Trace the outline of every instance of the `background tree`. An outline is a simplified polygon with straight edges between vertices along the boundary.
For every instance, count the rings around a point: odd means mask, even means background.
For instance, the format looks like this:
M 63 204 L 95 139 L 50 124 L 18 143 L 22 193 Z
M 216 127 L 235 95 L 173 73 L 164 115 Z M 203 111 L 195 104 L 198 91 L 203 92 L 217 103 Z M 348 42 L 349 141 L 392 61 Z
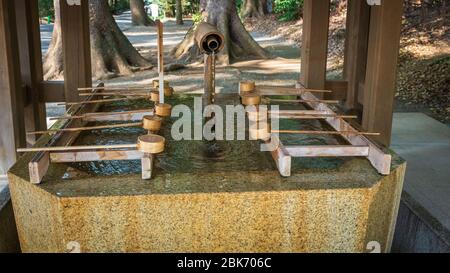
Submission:
M 278 14 L 279 15 L 278 20 L 283 22 L 285 21 L 289 21 L 296 20 L 301 16 L 303 8 L 303 0 L 274 0 L 273 5 L 274 3 L 274 12 Z
M 91 49 L 93 77 L 97 79 L 103 79 L 113 77 L 119 75 L 125 75 L 130 74 L 140 69 L 147 69 L 152 67 L 151 63 L 140 55 L 120 29 L 115 21 L 108 5 L 108 2 L 104 0 L 89 0 L 90 18 L 90 29 Z M 44 75 L 45 80 L 62 78 L 63 72 L 63 58 L 61 29 L 59 0 L 54 0 L 55 12 L 55 21 L 51 44 L 47 53 L 44 59 Z
M 176 24 L 178 25 L 182 25 L 184 24 L 183 19 L 183 9 L 182 0 L 176 0 Z
M 252 17 L 256 18 L 261 17 L 267 14 L 268 13 L 267 6 L 267 0 L 244 0 L 241 9 L 241 16 L 244 18 L 248 17 Z
M 271 55 L 257 43 L 245 29 L 237 13 L 236 0 L 202 0 L 200 5 L 202 12 L 203 20 L 215 26 L 221 31 L 225 38 L 225 45 L 224 49 L 218 56 L 218 62 L 224 64 L 228 64 L 247 59 L 260 59 L 272 57 Z M 175 58 L 189 62 L 198 60 L 200 52 L 195 42 L 194 34 L 195 30 L 195 25 L 188 32 L 184 39 L 171 53 Z
M 128 0 L 108 0 L 109 5 L 111 10 L 113 13 L 114 14 L 119 14 L 127 10 L 129 10 L 130 6 L 130 1 Z
M 146 26 L 154 25 L 154 23 L 147 14 L 145 10 L 145 7 L 144 0 L 130 0 L 130 6 L 132 18 L 132 23 L 133 25 Z

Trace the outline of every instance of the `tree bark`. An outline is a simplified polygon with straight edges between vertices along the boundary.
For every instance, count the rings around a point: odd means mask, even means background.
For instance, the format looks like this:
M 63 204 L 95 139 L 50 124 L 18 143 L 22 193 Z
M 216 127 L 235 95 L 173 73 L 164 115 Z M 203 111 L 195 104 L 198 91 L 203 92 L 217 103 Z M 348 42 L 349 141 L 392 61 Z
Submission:
M 225 36 L 225 48 L 218 54 L 217 59 L 219 63 L 227 65 L 239 61 L 251 59 L 265 59 L 273 56 L 269 53 L 258 44 L 245 29 L 238 15 L 235 0 L 201 0 L 201 7 L 203 20 L 215 26 Z M 196 61 L 203 59 L 196 44 L 194 36 L 195 30 L 195 25 L 188 32 L 184 39 L 171 53 L 176 59 L 188 62 Z
M 63 78 L 63 57 L 62 40 L 61 25 L 60 4 L 60 0 L 54 0 L 54 8 L 55 16 L 54 25 L 53 29 L 51 42 L 47 52 L 43 59 L 43 63 L 44 79 L 46 80 L 59 79 Z
M 241 10 L 241 14 L 242 18 L 253 17 L 251 18 L 256 18 L 261 17 L 267 14 L 268 13 L 267 8 L 267 0 L 243 0 L 243 5 Z
M 184 24 L 183 19 L 183 13 L 182 0 L 176 0 L 176 24 L 178 25 L 182 25 Z
M 120 75 L 128 75 L 138 70 L 153 68 L 150 61 L 142 57 L 122 32 L 113 17 L 108 5 L 108 2 L 103 0 L 89 0 L 90 16 L 90 28 L 91 50 L 92 72 L 94 78 L 99 80 L 114 77 Z M 51 44 L 44 58 L 44 80 L 62 79 L 63 75 L 63 58 L 59 0 L 54 0 L 55 10 L 55 21 Z
M 133 25 L 144 26 L 149 26 L 154 25 L 154 23 L 150 18 L 145 11 L 145 7 L 144 2 L 143 0 L 130 0 L 130 6 L 132 17 L 132 23 Z

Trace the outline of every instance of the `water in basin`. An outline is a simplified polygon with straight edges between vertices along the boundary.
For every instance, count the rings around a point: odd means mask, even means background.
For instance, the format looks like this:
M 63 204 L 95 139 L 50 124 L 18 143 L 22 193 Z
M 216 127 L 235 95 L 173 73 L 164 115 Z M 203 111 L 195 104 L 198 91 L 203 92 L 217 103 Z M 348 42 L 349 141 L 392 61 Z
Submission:
M 260 151 L 261 142 L 248 140 L 240 141 L 174 141 L 171 136 L 171 126 L 176 118 L 165 121 L 164 129 L 160 132 L 167 140 L 165 153 L 157 156 L 155 167 L 157 172 L 180 173 L 190 173 L 224 171 L 232 171 L 236 172 L 277 170 L 270 153 Z M 137 137 L 147 133 L 143 128 L 120 128 L 89 131 L 81 134 L 74 145 L 108 145 L 128 143 L 136 143 Z M 141 166 L 140 161 L 104 161 L 69 164 L 72 170 L 70 175 L 64 177 L 69 178 L 78 172 L 87 175 L 110 175 L 137 174 L 141 172 Z M 346 143 L 341 139 L 329 136 L 282 135 L 281 139 L 285 145 L 333 145 Z M 298 158 L 293 160 L 293 171 L 307 168 L 337 168 L 346 159 L 332 158 Z M 280 120 L 280 129 L 293 130 L 328 130 L 331 129 L 321 122 L 314 120 Z M 154 104 L 145 100 L 140 101 L 126 102 L 118 102 L 106 105 L 100 110 L 110 112 L 138 109 L 152 108 Z M 178 95 L 171 98 L 166 102 L 172 105 L 182 104 L 193 107 L 194 96 L 186 95 Z M 217 100 L 217 104 L 222 105 L 239 103 L 237 95 L 229 95 Z M 280 109 L 301 109 L 298 104 L 282 104 Z M 93 125 L 115 124 L 113 122 L 88 124 Z

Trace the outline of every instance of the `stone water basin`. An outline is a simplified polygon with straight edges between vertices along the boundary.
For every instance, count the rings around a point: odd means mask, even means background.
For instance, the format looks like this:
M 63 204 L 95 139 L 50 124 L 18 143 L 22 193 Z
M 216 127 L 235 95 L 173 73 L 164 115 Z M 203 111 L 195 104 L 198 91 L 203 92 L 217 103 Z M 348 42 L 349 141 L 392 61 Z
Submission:
M 405 162 L 394 154 L 391 176 L 380 176 L 365 158 L 293 158 L 292 176 L 286 179 L 280 176 L 270 153 L 260 152 L 260 143 L 256 141 L 174 141 L 170 135 L 171 125 L 176 119 L 170 119 L 161 133 L 167 140 L 166 152 L 157 156 L 155 178 L 144 182 L 140 175 L 140 161 L 124 161 L 66 164 L 53 164 L 41 185 L 30 185 L 27 165 L 32 155 L 27 153 L 10 171 L 11 192 L 23 252 L 65 252 L 70 242 L 77 242 L 82 252 L 364 252 L 368 243 L 374 241 L 379 242 L 381 251 L 389 251 L 404 176 Z M 141 128 L 120 128 L 82 133 L 74 145 L 135 143 L 138 136 L 147 133 Z M 284 135 L 281 139 L 285 145 L 309 145 L 346 144 L 342 139 L 328 136 L 314 136 Z M 319 121 L 284 120 L 279 126 L 284 129 L 303 130 L 329 130 Z M 150 102 L 140 101 L 132 104 L 120 103 L 106 105 L 102 111 L 116 111 L 151 107 Z M 168 101 L 172 105 L 181 104 L 192 106 L 194 96 L 178 95 Z M 219 104 L 239 104 L 237 95 L 219 96 Z M 298 105 L 283 105 L 280 109 L 298 109 Z

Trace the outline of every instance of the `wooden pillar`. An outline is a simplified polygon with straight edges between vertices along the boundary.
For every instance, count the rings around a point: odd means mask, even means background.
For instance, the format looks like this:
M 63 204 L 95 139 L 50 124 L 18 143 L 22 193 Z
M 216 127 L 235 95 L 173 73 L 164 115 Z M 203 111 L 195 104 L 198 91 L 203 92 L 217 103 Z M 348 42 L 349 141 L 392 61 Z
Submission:
M 370 7 L 366 1 L 356 0 L 349 0 L 348 3 L 346 31 L 345 53 L 344 64 L 344 78 L 348 83 L 347 90 L 347 94 L 345 102 L 345 107 L 348 109 L 360 109 L 361 105 L 358 101 L 358 97 L 363 90 L 359 90 L 364 84 L 367 56 L 368 39 L 370 15 Z
M 26 131 L 37 131 L 46 129 L 46 119 L 45 104 L 42 100 L 40 84 L 43 80 L 40 28 L 38 4 L 38 0 L 15 0 L 16 7 L 17 31 L 19 47 L 21 77 L 25 95 L 24 115 Z M 29 145 L 33 145 L 36 140 L 36 136 L 27 136 L 27 141 Z
M 381 133 L 381 136 L 372 138 L 386 146 L 390 145 L 391 139 L 394 99 L 396 90 L 397 70 L 400 37 L 403 9 L 403 0 L 381 0 L 381 5 L 372 6 L 371 10 L 370 27 L 368 49 L 368 54 L 364 92 L 363 128 L 367 130 Z
M 20 108 L 23 104 L 23 98 L 20 79 L 20 66 L 18 58 L 18 50 L 15 18 L 14 9 L 15 1 L 7 0 L 0 0 L 0 94 L 1 101 L 0 116 L 0 175 L 4 175 L 16 160 L 16 148 L 25 146 L 25 131 L 23 123 L 23 109 Z
M 325 87 L 327 59 L 328 37 L 329 24 L 330 4 L 330 0 L 305 0 L 303 10 L 303 32 L 302 45 L 301 68 L 300 82 L 304 87 L 314 89 L 324 89 Z
M 73 102 L 80 101 L 80 98 L 78 94 L 78 88 L 87 87 L 92 87 L 92 81 L 91 60 L 90 45 L 89 16 L 89 0 L 81 0 L 81 5 L 68 5 L 74 1 L 60 0 L 61 24 L 64 60 L 64 70 L 65 94 L 66 102 Z

